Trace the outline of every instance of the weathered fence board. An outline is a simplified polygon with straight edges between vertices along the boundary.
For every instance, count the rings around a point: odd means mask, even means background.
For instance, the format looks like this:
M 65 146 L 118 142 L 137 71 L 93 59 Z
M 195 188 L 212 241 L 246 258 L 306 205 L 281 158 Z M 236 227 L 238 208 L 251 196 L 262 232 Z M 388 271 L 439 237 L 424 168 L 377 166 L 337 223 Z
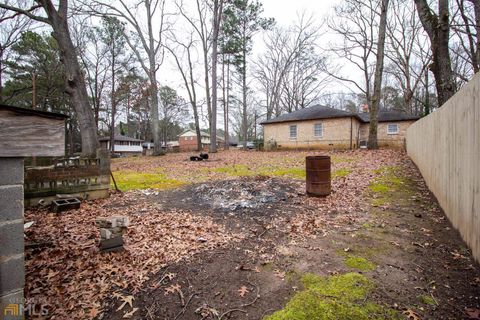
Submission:
M 470 246 L 476 259 L 480 262 L 480 74 L 476 74 L 472 80 L 438 110 L 413 124 L 407 131 L 407 151 L 409 155 L 419 168 L 429 188 L 436 196 L 442 208 L 454 226 L 458 229 L 466 243 Z
M 54 199 L 58 194 L 68 195 L 69 194 L 81 194 L 90 199 L 101 198 L 108 196 L 109 185 L 110 181 L 110 169 L 108 151 L 104 150 L 99 150 L 99 155 L 95 158 L 67 158 L 54 160 L 50 166 L 36 167 L 25 167 L 25 180 L 24 184 L 25 196 L 25 206 L 29 206 L 38 204 L 40 200 L 47 203 Z

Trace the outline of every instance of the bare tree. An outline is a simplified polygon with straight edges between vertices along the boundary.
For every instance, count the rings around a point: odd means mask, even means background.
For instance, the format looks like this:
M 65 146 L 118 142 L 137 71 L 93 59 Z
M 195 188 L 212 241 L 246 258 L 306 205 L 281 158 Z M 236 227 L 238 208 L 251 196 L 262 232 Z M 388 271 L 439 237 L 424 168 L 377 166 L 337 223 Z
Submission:
M 299 16 L 298 21 L 294 26 L 288 29 L 277 26 L 267 33 L 265 41 L 266 48 L 263 54 L 259 57 L 255 63 L 255 77 L 261 88 L 262 93 L 265 95 L 265 101 L 262 103 L 266 109 L 266 116 L 268 120 L 273 116 L 279 116 L 282 112 L 281 102 L 282 98 L 285 93 L 285 82 L 294 65 L 302 58 L 302 53 L 304 53 L 315 44 L 319 37 L 319 28 L 315 23 L 315 18 L 304 13 Z
M 328 25 L 331 30 L 340 36 L 341 42 L 330 44 L 330 50 L 334 54 L 340 63 L 328 66 L 326 71 L 334 78 L 338 80 L 351 85 L 365 95 L 368 105 L 372 104 L 372 78 L 375 68 L 375 60 L 379 12 L 377 11 L 379 7 L 379 0 L 369 0 L 365 1 L 357 0 L 345 0 L 344 3 L 335 7 L 335 15 L 329 20 Z M 354 67 L 362 73 L 361 81 L 351 77 L 351 72 L 347 75 L 342 75 L 342 70 L 345 63 L 346 61 L 349 67 Z
M 89 104 L 85 81 L 77 56 L 76 49 L 72 41 L 68 24 L 68 0 L 59 0 L 57 6 L 50 0 L 37 0 L 27 6 L 21 7 L 4 3 L 0 3 L 0 8 L 24 15 L 36 21 L 50 25 L 53 30 L 53 34 L 59 46 L 61 58 L 65 68 L 67 82 L 66 83 L 66 92 L 70 97 L 76 113 L 79 123 L 82 142 L 82 154 L 87 155 L 95 155 L 98 145 L 97 134 L 92 110 Z M 42 11 L 46 16 L 39 15 L 37 11 Z
M 224 0 L 214 0 L 213 13 L 212 43 L 212 103 L 211 112 L 210 135 L 210 152 L 214 153 L 217 152 L 217 132 L 216 128 L 217 116 L 217 89 L 218 85 L 217 72 L 218 48 L 218 42 L 222 17 L 223 8 Z
M 207 114 L 209 127 L 211 126 L 212 114 L 211 107 L 212 109 L 212 103 L 210 79 L 210 66 L 211 62 L 210 60 L 211 56 L 210 54 L 212 46 L 211 37 L 212 39 L 212 29 L 207 22 L 212 19 L 213 9 L 209 1 L 203 0 L 195 0 L 194 6 L 195 8 L 193 14 L 188 11 L 182 0 L 177 0 L 176 5 L 181 15 L 194 30 L 201 44 L 201 50 L 203 61 L 203 68 L 205 96 L 207 108 Z
M 378 113 L 380 102 L 381 91 L 382 81 L 384 62 L 384 52 L 386 32 L 387 17 L 389 0 L 382 0 L 382 3 L 380 17 L 380 22 L 378 34 L 379 34 L 378 38 L 376 60 L 374 84 L 374 90 L 372 98 L 372 104 L 370 110 L 369 136 L 368 143 L 368 149 L 378 149 L 377 133 L 378 117 Z
M 87 89 L 89 93 L 92 104 L 97 131 L 99 130 L 100 114 L 103 104 L 103 98 L 108 76 L 108 60 L 105 53 L 105 48 L 102 44 L 98 30 L 84 25 L 81 23 L 76 24 L 77 28 L 74 29 L 74 36 L 76 41 L 76 45 L 79 57 L 81 60 L 83 69 L 86 74 Z
M 414 93 L 419 89 L 425 74 L 423 73 L 428 72 L 428 66 L 431 60 L 431 55 L 427 52 L 429 51 L 428 42 L 423 34 L 420 22 L 413 3 L 402 1 L 404 0 L 394 0 L 391 6 L 391 13 L 387 25 L 387 45 L 385 54 L 390 62 L 385 71 L 393 76 L 402 90 L 403 94 L 404 110 L 408 113 L 413 114 Z
M 441 107 L 449 98 L 453 96 L 456 91 L 456 87 L 453 76 L 452 65 L 449 48 L 450 30 L 450 21 L 448 0 L 438 0 L 438 15 L 431 9 L 427 0 L 414 0 L 416 5 L 417 10 L 424 29 L 430 38 L 433 62 L 430 67 L 434 75 L 437 91 L 438 103 Z
M 31 24 L 31 19 L 24 15 L 20 15 L 14 12 L 4 9 L 0 9 L 0 102 L 4 101 L 3 100 L 3 75 L 6 67 L 4 62 L 9 59 L 8 54 L 10 47 L 14 44 L 19 40 L 22 33 L 28 29 Z
M 286 108 L 288 112 L 290 112 L 308 107 L 317 101 L 322 92 L 322 88 L 326 86 L 330 77 L 322 73 L 325 68 L 325 59 L 320 53 L 315 50 L 315 47 L 306 47 L 293 62 L 283 84 L 282 103 Z
M 142 0 L 132 6 L 125 0 L 119 0 L 112 3 L 94 0 L 87 4 L 90 12 L 102 16 L 114 16 L 127 23 L 134 30 L 128 34 L 125 33 L 127 44 L 134 53 L 140 65 L 148 77 L 150 84 L 150 101 L 152 126 L 151 126 L 154 143 L 154 155 L 162 154 L 160 125 L 159 122 L 159 88 L 157 78 L 157 73 L 159 68 L 163 61 L 163 36 L 166 26 L 166 21 L 165 0 L 151 1 L 153 0 Z M 143 27 L 145 24 L 147 28 L 146 32 Z M 140 11 L 140 5 L 143 7 Z
M 187 91 L 194 117 L 194 121 L 197 138 L 197 150 L 202 151 L 201 133 L 199 121 L 197 94 L 197 84 L 194 75 L 194 62 L 193 54 L 196 48 L 192 32 L 185 42 L 182 42 L 177 39 L 174 33 L 171 33 L 170 39 L 170 43 L 166 45 L 166 48 L 173 57 L 178 70 L 182 78 L 184 86 Z

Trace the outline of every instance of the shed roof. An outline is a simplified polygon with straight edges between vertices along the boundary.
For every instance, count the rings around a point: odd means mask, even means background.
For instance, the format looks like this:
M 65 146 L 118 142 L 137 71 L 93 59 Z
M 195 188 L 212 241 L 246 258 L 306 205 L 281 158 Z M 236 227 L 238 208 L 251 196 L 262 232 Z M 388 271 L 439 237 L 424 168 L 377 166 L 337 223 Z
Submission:
M 310 107 L 302 109 L 262 122 L 261 125 L 267 124 L 287 122 L 323 119 L 353 117 L 361 122 L 366 123 L 370 122 L 369 113 L 356 113 L 344 110 L 337 109 L 320 105 L 315 105 Z M 399 111 L 380 111 L 378 115 L 378 122 L 393 121 L 418 120 L 419 116 L 408 115 Z
M 0 110 L 8 110 L 17 113 L 21 114 L 32 115 L 47 118 L 60 119 L 64 119 L 69 118 L 69 116 L 61 113 L 57 113 L 30 109 L 18 107 L 2 104 L 0 104 Z

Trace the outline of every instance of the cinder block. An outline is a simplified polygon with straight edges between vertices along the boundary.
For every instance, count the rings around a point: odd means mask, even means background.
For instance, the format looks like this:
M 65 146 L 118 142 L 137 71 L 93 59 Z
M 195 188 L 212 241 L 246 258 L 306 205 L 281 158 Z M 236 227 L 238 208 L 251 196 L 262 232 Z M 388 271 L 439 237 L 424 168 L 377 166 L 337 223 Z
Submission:
M 20 222 L 11 224 L 0 225 L 0 261 L 6 257 L 11 255 L 15 255 L 23 253 L 24 247 L 24 229 L 23 222 Z
M 23 219 L 23 185 L 17 185 L 15 186 L 0 186 L 0 223 L 6 221 L 12 220 Z
M 101 240 L 100 245 L 100 249 L 103 250 L 119 247 L 122 247 L 124 243 L 123 238 L 121 237 L 116 237 L 109 239 L 105 240 Z
M 24 180 L 24 175 L 23 158 L 0 158 L 0 185 L 12 185 L 17 184 L 22 185 Z
M 100 234 L 102 239 L 110 239 L 112 235 L 112 233 L 109 229 L 103 228 L 100 229 Z
M 129 226 L 129 218 L 126 216 L 117 216 L 119 217 L 115 217 L 115 218 L 117 222 L 117 226 L 121 227 L 125 227 Z
M 24 293 L 23 288 L 19 289 L 8 293 L 9 294 L 1 295 L 0 293 L 0 318 L 5 320 L 14 319 L 14 320 L 23 319 L 23 317 L 16 316 L 14 315 L 16 310 L 20 311 L 20 305 L 25 303 L 24 297 Z
M 24 259 L 23 254 L 22 256 L 4 261 L 0 262 L 0 294 L 3 293 L 16 290 L 24 287 Z

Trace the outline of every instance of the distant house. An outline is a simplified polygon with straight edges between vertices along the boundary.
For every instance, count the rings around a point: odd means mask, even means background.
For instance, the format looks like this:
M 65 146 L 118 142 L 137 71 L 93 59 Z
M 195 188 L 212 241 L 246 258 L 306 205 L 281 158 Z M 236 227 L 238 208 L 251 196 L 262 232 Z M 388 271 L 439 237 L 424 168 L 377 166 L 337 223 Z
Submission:
M 178 140 L 179 146 L 179 151 L 193 151 L 197 149 L 197 135 L 195 130 L 187 130 L 180 135 Z M 202 130 L 201 132 L 201 136 L 202 150 L 207 150 L 210 146 L 210 134 Z M 217 137 L 217 147 L 220 148 L 224 146 L 224 139 L 218 136 Z
M 345 149 L 366 146 L 368 141 L 370 119 L 368 113 L 355 113 L 348 111 L 340 110 L 319 105 L 303 109 L 268 120 L 262 123 L 264 130 L 264 141 L 266 149 L 271 149 L 275 147 L 282 148 L 326 148 Z M 378 146 L 399 148 L 403 148 L 407 128 L 420 118 L 396 111 L 380 111 L 378 117 Z
M 121 135 L 114 135 L 114 152 L 125 155 L 132 155 L 137 154 L 141 155 L 143 150 L 142 144 L 143 140 L 133 138 Z M 110 150 L 110 136 L 106 136 L 99 139 L 101 147 Z
M 179 150 L 179 145 L 178 141 L 169 141 L 166 144 L 166 146 L 164 142 L 162 142 L 162 147 L 163 151 L 172 152 L 178 152 Z M 154 143 L 152 142 L 146 142 L 142 144 L 143 150 L 143 155 L 145 155 L 149 156 L 153 155 Z

